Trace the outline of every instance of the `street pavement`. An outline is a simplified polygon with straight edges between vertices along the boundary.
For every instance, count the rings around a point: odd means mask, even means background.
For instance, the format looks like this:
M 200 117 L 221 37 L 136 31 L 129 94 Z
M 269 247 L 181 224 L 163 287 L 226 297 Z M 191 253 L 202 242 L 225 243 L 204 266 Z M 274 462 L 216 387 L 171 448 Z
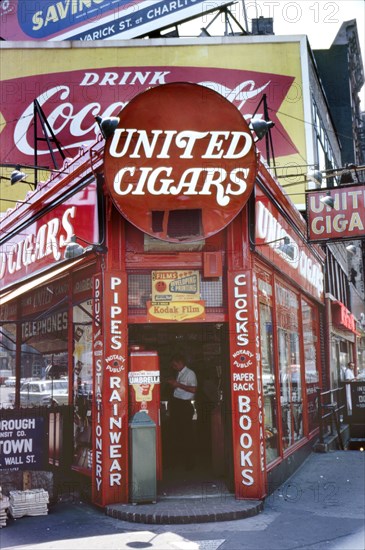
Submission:
M 364 519 L 365 515 L 364 494 L 365 453 L 360 451 L 333 451 L 328 453 L 313 453 L 293 476 L 265 500 L 263 511 L 252 517 L 232 521 L 170 525 L 155 525 L 127 522 L 107 516 L 103 511 L 81 501 L 60 502 L 50 507 L 48 516 L 28 517 L 8 521 L 7 526 L 0 531 L 0 546 L 2 550 L 119 550 L 142 549 L 167 550 L 317 550 L 365 550 Z

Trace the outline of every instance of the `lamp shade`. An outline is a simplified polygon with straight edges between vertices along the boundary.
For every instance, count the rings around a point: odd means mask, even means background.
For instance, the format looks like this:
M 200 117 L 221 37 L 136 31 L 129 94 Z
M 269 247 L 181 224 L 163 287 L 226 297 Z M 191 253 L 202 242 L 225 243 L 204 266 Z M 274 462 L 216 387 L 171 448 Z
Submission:
M 102 134 L 105 139 L 107 139 L 112 136 L 120 121 L 121 120 L 117 117 L 108 117 L 103 119 L 102 117 L 96 115 L 95 119 L 97 122 L 100 128 Z
M 256 118 L 258 119 L 253 118 L 250 123 L 250 125 L 252 129 L 255 133 L 257 137 L 258 140 L 261 140 L 269 131 L 275 124 L 271 121 L 266 121 L 259 118 Z
M 322 181 L 322 173 L 318 170 L 312 170 L 307 173 L 308 190 L 309 189 L 316 189 L 321 187 Z
M 73 235 L 70 241 L 67 245 L 65 249 L 64 256 L 65 259 L 72 259 L 76 258 L 80 256 L 84 253 L 85 250 L 83 246 L 76 242 L 76 237 L 77 236 Z
M 11 174 L 10 179 L 11 185 L 12 185 L 20 181 L 21 181 L 27 177 L 27 174 L 16 169 Z
M 327 206 L 331 208 L 334 208 L 334 200 L 330 193 L 327 193 L 326 195 L 320 198 L 320 202 L 324 203 Z

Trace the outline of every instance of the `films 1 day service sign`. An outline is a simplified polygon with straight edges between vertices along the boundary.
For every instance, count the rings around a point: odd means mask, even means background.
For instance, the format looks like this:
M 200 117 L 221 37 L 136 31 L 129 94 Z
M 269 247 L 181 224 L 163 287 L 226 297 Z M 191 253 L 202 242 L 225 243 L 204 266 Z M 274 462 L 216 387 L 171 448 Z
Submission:
M 231 3 L 231 0 L 214 0 L 214 3 L 203 0 L 1 0 L 0 5 L 0 15 L 1 37 L 6 40 L 84 40 L 102 40 L 116 37 L 125 39 L 134 38 L 166 26 L 171 25 L 194 15 L 201 15 L 208 10 L 217 9 L 223 5 Z

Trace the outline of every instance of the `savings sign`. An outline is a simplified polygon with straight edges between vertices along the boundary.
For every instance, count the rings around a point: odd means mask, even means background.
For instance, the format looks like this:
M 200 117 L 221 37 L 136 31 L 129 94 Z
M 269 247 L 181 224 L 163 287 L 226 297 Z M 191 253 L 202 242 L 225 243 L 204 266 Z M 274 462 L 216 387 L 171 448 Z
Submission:
M 203 0 L 48 0 L 1 0 L 0 5 L 0 18 L 1 36 L 7 40 L 100 40 L 116 37 L 126 39 L 133 38 L 155 30 L 166 25 L 170 25 L 194 15 L 201 15 L 206 11 L 217 9 L 222 5 L 232 3 L 232 0 L 215 0 L 207 3 Z
M 247 201 L 254 184 L 257 168 L 257 154 L 249 127 L 239 111 L 227 100 L 217 92 L 195 84 L 179 82 L 158 86 L 148 90 L 133 98 L 120 114 L 120 122 L 115 132 L 106 142 L 104 164 L 106 182 L 114 203 L 123 216 L 142 231 L 156 238 L 172 242 L 190 242 L 209 237 L 225 227 L 239 212 Z

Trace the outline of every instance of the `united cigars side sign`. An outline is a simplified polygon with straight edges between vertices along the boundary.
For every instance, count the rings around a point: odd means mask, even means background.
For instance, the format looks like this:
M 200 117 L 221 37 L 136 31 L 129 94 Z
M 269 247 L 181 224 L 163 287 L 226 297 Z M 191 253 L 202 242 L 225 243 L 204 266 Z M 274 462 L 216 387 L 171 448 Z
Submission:
M 365 237 L 365 185 L 352 185 L 354 186 L 340 187 L 319 191 L 307 192 L 307 199 L 308 232 L 309 240 L 313 242 L 319 242 L 331 240 L 336 241 L 344 239 L 356 239 Z M 320 199 L 330 194 L 334 201 L 334 208 L 327 206 Z

